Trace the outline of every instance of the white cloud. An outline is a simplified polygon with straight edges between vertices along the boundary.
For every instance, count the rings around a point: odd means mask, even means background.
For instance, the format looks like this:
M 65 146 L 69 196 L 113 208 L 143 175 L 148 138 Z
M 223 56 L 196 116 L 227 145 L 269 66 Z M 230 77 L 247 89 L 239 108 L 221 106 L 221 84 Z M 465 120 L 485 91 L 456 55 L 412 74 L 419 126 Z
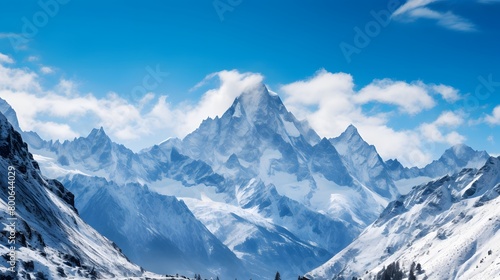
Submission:
M 78 94 L 77 87 L 77 86 L 73 81 L 65 79 L 60 79 L 59 83 L 57 84 L 55 88 L 58 93 L 62 93 L 67 96 L 76 95 Z
M 193 105 L 184 104 L 183 108 L 176 110 L 176 115 L 182 115 L 179 119 L 181 124 L 175 129 L 177 135 L 184 136 L 198 127 L 201 121 L 209 117 L 221 116 L 230 106 L 236 97 L 243 92 L 254 90 L 257 85 L 263 82 L 263 75 L 252 73 L 240 73 L 236 70 L 228 71 L 224 70 L 219 72 L 210 74 L 200 83 L 196 85 L 194 89 L 198 89 L 209 80 L 216 78 L 220 79 L 220 85 L 218 88 L 209 90 L 204 93 L 200 101 Z
M 54 122 L 48 121 L 46 122 L 34 122 L 33 125 L 33 130 L 47 132 L 47 134 L 43 136 L 49 136 L 51 140 L 52 139 L 75 139 L 73 138 L 80 136 L 67 124 L 56 123 Z
M 33 92 L 37 92 L 40 90 L 40 86 L 37 80 L 37 74 L 26 70 L 14 68 L 10 68 L 6 67 L 0 63 L 0 90 L 7 89 L 17 91 L 21 91 L 28 90 Z
M 373 113 L 369 114 L 363 111 L 363 106 L 369 102 L 395 105 L 402 114 L 415 114 L 436 105 L 429 93 L 430 86 L 420 82 L 410 83 L 388 80 L 377 80 L 356 92 L 352 76 L 344 73 L 330 73 L 322 69 L 311 78 L 282 86 L 281 91 L 284 95 L 284 100 L 286 107 L 299 118 L 306 118 L 313 128 L 323 137 L 335 137 L 342 133 L 349 124 L 355 124 L 363 138 L 369 143 L 375 145 L 383 158 L 398 158 L 403 164 L 412 166 L 416 165 L 421 166 L 428 163 L 434 155 L 424 148 L 425 142 L 417 130 L 395 130 L 388 125 L 389 119 L 387 113 Z M 453 123 L 453 119 L 449 116 L 443 118 L 439 121 Z
M 421 18 L 435 20 L 437 24 L 445 28 L 458 31 L 463 31 L 468 32 L 477 30 L 476 29 L 475 25 L 467 19 L 455 14 L 451 11 L 437 11 L 430 8 L 427 6 L 439 0 L 409 0 L 397 9 L 392 16 L 395 19 L 403 21 L 414 21 Z
M 450 111 L 446 111 L 441 114 L 436 120 L 431 123 L 424 123 L 420 125 L 419 129 L 423 138 L 426 142 L 446 143 L 452 145 L 462 143 L 467 139 L 456 131 L 450 130 L 463 124 L 464 120 L 462 116 L 456 113 Z M 449 131 L 448 133 L 443 134 L 442 130 Z
M 409 84 L 405 82 L 398 81 L 394 81 L 387 79 L 382 80 L 376 80 L 359 91 L 359 93 L 353 98 L 357 102 L 363 104 L 375 101 L 381 103 L 390 104 L 398 106 L 402 112 L 405 112 L 409 114 L 415 114 L 420 112 L 425 109 L 429 109 L 435 106 L 435 102 L 428 92 L 427 86 L 420 82 Z
M 495 125 L 500 125 L 500 105 L 499 105 L 495 107 L 491 115 L 486 116 L 485 121 L 490 124 Z
M 433 123 L 438 126 L 452 127 L 456 127 L 464 123 L 464 120 L 462 116 L 456 113 L 450 111 L 446 111 L 441 114 Z
M 9 56 L 2 53 L 0 53 L 0 63 L 5 63 L 9 64 L 14 63 L 14 60 Z
M 456 89 L 450 86 L 449 86 L 441 84 L 439 85 L 435 85 L 431 87 L 434 91 L 442 96 L 442 98 L 448 102 L 453 103 L 459 100 L 460 98 L 459 91 Z
M 39 60 L 39 57 L 37 56 L 30 56 L 26 59 L 30 62 L 34 62 Z
M 50 74 L 54 73 L 54 70 L 50 67 L 46 66 L 42 66 L 40 69 L 41 73 L 46 74 Z

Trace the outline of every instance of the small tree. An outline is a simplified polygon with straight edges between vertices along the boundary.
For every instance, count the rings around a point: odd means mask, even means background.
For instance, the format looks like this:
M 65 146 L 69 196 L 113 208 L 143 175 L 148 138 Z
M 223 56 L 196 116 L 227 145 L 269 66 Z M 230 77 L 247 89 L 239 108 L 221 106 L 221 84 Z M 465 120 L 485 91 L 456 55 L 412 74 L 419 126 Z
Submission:
M 418 274 L 421 274 L 422 272 L 422 268 L 420 263 L 419 262 L 416 266 L 416 270 Z
M 415 262 L 412 262 L 410 269 L 409 274 L 408 280 L 417 280 L 415 274 Z
M 275 280 L 281 280 L 280 274 L 278 271 L 275 276 Z

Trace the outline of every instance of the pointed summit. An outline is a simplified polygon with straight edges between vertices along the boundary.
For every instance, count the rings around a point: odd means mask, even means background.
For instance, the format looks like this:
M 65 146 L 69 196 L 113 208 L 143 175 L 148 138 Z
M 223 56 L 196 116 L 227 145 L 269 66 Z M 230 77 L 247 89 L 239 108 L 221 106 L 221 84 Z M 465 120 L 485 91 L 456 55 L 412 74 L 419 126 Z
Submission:
M 253 121 L 257 120 L 261 120 L 266 117 L 269 111 L 277 110 L 281 113 L 285 113 L 286 110 L 279 96 L 270 93 L 267 88 L 264 84 L 260 84 L 254 88 L 244 92 L 238 97 L 236 99 L 233 104 L 234 109 L 243 110 L 248 119 Z M 239 103 L 242 107 L 237 107 Z
M 352 124 L 350 124 L 342 134 L 338 137 L 336 137 L 345 141 L 364 141 L 359 133 L 357 128 Z
M 346 129 L 344 133 L 348 135 L 358 134 L 359 136 L 357 128 L 352 124 L 350 124 Z
M 464 144 L 457 144 L 446 150 L 444 154 L 447 155 L 453 155 L 458 158 L 461 158 L 468 157 L 466 156 L 472 154 L 477 151 L 472 149 L 472 148 Z
M 350 149 L 351 151 L 353 146 L 359 147 L 371 146 L 363 140 L 359 133 L 357 129 L 354 125 L 350 124 L 345 131 L 335 138 L 331 138 L 330 141 L 335 147 L 340 154 L 344 156 L 348 154 Z
M 107 141 L 105 142 L 111 141 L 111 140 L 104 130 L 104 129 L 102 126 L 98 129 L 94 128 L 87 137 L 87 139 L 92 140 L 95 142 L 96 142 Z

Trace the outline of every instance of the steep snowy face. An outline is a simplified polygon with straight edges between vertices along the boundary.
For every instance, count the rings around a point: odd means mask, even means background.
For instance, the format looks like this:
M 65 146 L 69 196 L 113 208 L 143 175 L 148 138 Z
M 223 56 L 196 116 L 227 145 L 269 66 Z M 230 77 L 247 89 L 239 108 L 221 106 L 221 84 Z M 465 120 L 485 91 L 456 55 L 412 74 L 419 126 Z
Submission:
M 412 167 L 412 168 L 405 167 L 396 159 L 390 159 L 385 162 L 386 168 L 387 166 L 387 171 L 393 180 L 409 179 L 412 178 L 420 176 L 421 172 L 419 171 L 421 170 L 416 167 Z
M 311 155 L 310 159 L 310 163 L 311 171 L 321 174 L 325 178 L 330 181 L 334 182 L 339 185 L 349 186 L 353 185 L 353 178 L 349 175 L 348 171 L 344 165 L 342 159 L 337 151 L 329 141 L 324 137 L 318 144 L 314 146 Z
M 398 192 L 395 186 L 384 162 L 379 155 L 373 145 L 370 145 L 363 140 L 354 126 L 350 125 L 339 137 L 330 139 L 330 141 L 335 147 L 342 157 L 342 160 L 352 176 L 358 180 L 367 187 L 388 200 L 396 198 L 398 194 Z
M 358 277 L 372 277 L 393 262 L 398 262 L 405 270 L 407 274 L 412 262 L 420 264 L 422 277 L 433 279 L 494 279 L 500 275 L 500 253 L 498 249 L 500 224 L 500 158 L 490 157 L 480 170 L 467 168 L 451 176 L 446 176 L 434 181 L 416 187 L 408 194 L 389 204 L 377 221 L 370 226 L 352 243 L 326 263 L 309 273 L 315 279 L 332 279 Z
M 103 178 L 80 175 L 75 175 L 62 181 L 77 196 L 76 205 L 83 219 L 100 232 L 115 242 L 132 261 L 151 271 L 164 274 L 176 274 L 191 275 L 198 273 L 209 276 L 229 278 L 244 277 L 253 277 L 245 271 L 240 260 L 196 219 L 186 205 L 174 197 L 161 195 L 151 191 L 146 187 L 133 183 L 118 186 L 113 182 Z
M 37 163 L 33 159 L 21 137 L 8 122 L 4 115 L 0 113 L 0 171 L 0 180 L 8 183 L 8 175 L 12 179 L 15 195 L 15 212 L 13 216 L 7 211 L 9 204 L 8 192 L 6 187 L 0 194 L 0 220 L 4 226 L 0 234 L 0 254 L 7 256 L 10 251 L 10 246 L 14 246 L 18 261 L 15 268 L 18 279 L 31 279 L 43 277 L 49 279 L 64 277 L 89 278 L 95 277 L 100 278 L 138 276 L 142 274 L 141 270 L 138 266 L 131 264 L 115 245 L 81 220 L 73 206 L 74 196 L 58 181 L 45 179 L 40 174 Z M 11 228 L 5 225 L 11 225 L 14 220 L 16 233 L 15 244 L 10 244 L 9 239 Z M 0 269 L 2 275 L 9 275 L 7 262 L 1 262 Z M 13 167 L 15 171 L 7 172 Z
M 183 199 L 198 218 L 222 241 L 241 259 L 247 264 L 250 271 L 259 276 L 252 279 L 269 279 L 279 270 L 284 279 L 293 279 L 327 260 L 332 255 L 328 251 L 315 244 L 304 242 L 286 228 L 275 224 L 258 214 L 254 208 L 242 208 L 223 203 L 215 202 L 206 198 L 202 200 L 186 198 Z

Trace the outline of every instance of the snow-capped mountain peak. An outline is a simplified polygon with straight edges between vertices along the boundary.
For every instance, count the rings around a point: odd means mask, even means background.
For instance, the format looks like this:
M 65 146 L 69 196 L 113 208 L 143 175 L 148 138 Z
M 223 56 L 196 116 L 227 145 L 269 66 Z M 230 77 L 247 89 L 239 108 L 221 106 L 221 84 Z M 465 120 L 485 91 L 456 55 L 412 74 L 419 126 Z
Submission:
M 256 115 L 264 113 L 268 106 L 277 105 L 272 101 L 274 101 L 280 98 L 277 96 L 272 96 L 264 85 L 262 83 L 253 89 L 242 93 L 239 97 L 237 97 L 234 103 L 237 104 L 241 104 L 241 107 L 237 107 L 244 110 L 247 117 L 251 120 L 255 120 L 260 116 Z M 281 101 L 278 102 L 281 103 Z
M 331 138 L 330 141 L 342 157 L 343 162 L 353 177 L 358 179 L 364 185 L 387 199 L 393 199 L 399 194 L 395 186 L 384 162 L 373 145 L 368 144 L 361 136 L 355 126 L 351 124 L 347 128 L 341 135 L 335 138 Z
M 104 130 L 104 129 L 102 126 L 98 129 L 94 128 L 89 134 L 86 138 L 90 141 L 97 143 L 110 142 L 111 140 Z

